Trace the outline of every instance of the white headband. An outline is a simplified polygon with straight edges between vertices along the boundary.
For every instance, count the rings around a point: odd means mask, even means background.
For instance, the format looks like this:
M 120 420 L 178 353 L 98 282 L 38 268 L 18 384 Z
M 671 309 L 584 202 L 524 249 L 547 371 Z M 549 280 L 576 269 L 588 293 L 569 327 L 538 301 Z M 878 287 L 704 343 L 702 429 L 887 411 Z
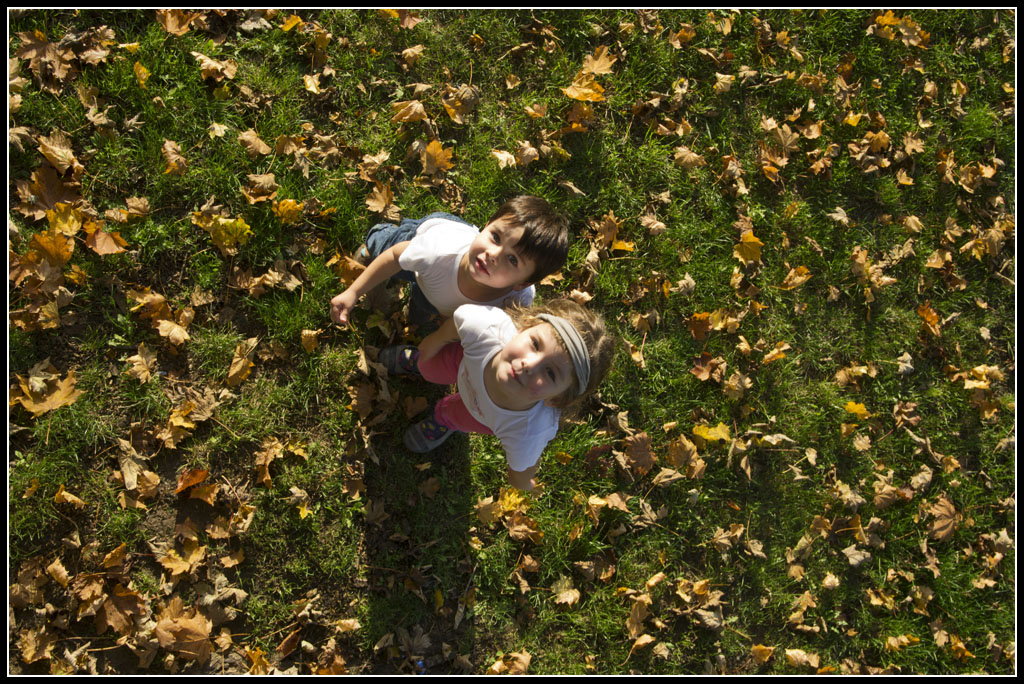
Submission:
M 577 396 L 581 395 L 585 392 L 589 382 L 590 368 L 589 355 L 586 344 L 574 326 L 566 319 L 548 314 L 538 314 L 538 318 L 544 320 L 552 325 L 564 343 L 571 359 L 579 384 Z

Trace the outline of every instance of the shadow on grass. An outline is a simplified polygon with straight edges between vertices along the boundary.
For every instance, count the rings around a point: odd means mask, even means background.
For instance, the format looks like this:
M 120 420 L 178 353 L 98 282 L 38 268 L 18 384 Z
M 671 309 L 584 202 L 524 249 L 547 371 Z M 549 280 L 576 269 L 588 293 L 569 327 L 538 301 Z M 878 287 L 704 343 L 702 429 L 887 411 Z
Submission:
M 472 651 L 475 635 L 466 602 L 473 583 L 473 568 L 467 543 L 473 520 L 470 469 L 471 452 L 467 435 L 457 434 L 428 455 L 411 453 L 401 441 L 407 422 L 404 417 L 396 421 L 392 432 L 375 438 L 374 449 L 378 462 L 367 461 L 365 469 L 366 495 L 369 503 L 364 540 L 367 607 L 363 629 L 375 643 L 368 674 L 420 673 L 440 674 L 458 671 L 453 662 L 456 655 Z M 419 382 L 410 382 L 407 389 L 418 394 L 426 390 L 434 402 L 450 390 Z

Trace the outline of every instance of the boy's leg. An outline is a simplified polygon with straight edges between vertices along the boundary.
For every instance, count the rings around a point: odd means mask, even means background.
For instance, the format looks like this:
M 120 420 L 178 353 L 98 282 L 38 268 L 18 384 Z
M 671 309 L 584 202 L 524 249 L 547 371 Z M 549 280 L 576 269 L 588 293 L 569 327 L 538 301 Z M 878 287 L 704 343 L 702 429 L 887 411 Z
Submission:
M 387 250 L 396 244 L 410 240 L 414 237 L 419 223 L 407 220 L 398 225 L 387 223 L 376 224 L 368 231 L 365 241 L 365 247 L 367 254 L 363 257 L 367 263 L 371 262 Z M 415 282 L 415 273 L 403 270 L 392 277 L 407 281 Z
M 417 284 L 413 283 L 411 289 L 407 319 L 408 323 L 417 327 L 418 334 L 424 336 L 436 330 L 440 326 L 441 316 L 437 309 L 431 304 Z

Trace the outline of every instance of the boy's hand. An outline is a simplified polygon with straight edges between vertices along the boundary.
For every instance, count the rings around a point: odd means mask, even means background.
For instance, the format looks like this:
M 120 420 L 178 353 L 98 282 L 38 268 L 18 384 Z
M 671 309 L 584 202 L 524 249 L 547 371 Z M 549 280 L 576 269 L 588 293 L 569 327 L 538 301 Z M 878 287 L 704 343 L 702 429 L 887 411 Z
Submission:
M 352 288 L 350 288 L 331 299 L 331 318 L 337 324 L 342 326 L 347 324 L 349 315 L 356 303 L 356 298 L 350 294 Z

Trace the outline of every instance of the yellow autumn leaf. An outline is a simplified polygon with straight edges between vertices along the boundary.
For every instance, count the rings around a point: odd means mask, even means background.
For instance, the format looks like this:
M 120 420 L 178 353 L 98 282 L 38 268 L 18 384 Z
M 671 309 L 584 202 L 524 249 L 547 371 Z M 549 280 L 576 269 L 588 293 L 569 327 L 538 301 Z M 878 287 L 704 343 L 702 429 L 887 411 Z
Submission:
M 60 202 L 54 204 L 55 208 L 46 211 L 46 217 L 52 231 L 71 237 L 75 235 L 82 227 L 85 214 L 71 204 Z
M 306 329 L 301 331 L 301 344 L 304 350 L 308 353 L 315 351 L 319 343 L 318 337 L 324 331 L 321 329 L 314 330 Z
M 754 235 L 753 230 L 747 230 L 742 233 L 739 244 L 734 245 L 733 253 L 735 258 L 739 259 L 744 265 L 750 265 L 761 261 L 761 249 L 765 244 Z
M 301 218 L 304 206 L 304 202 L 298 202 L 292 199 L 285 199 L 273 204 L 272 209 L 273 213 L 280 219 L 283 224 L 288 225 L 294 224 Z
M 693 428 L 692 434 L 703 439 L 708 442 L 722 441 L 730 439 L 730 432 L 728 426 L 721 422 L 713 428 L 706 425 L 698 425 Z
M 755 644 L 750 651 L 756 662 L 759 665 L 766 663 L 772 656 L 774 652 L 774 647 L 770 647 L 759 644 Z
M 597 102 L 604 101 L 603 90 L 605 89 L 596 82 L 594 75 L 580 71 L 574 79 L 572 84 L 567 88 L 562 89 L 563 93 L 570 98 L 581 101 Z
M 65 490 L 64 485 L 60 485 L 57 493 L 54 498 L 54 503 L 69 503 L 80 509 L 86 505 L 85 501 Z
M 867 410 L 864 404 L 851 401 L 848 401 L 844 408 L 847 412 L 855 415 L 862 420 L 867 420 L 875 415 Z
M 792 290 L 808 281 L 813 276 L 805 266 L 800 266 L 790 270 L 779 289 L 788 290 Z
M 146 83 L 150 75 L 149 70 L 137 60 L 134 64 L 133 69 L 135 76 L 141 88 L 146 89 Z
M 238 385 L 248 377 L 254 364 L 251 360 L 256 348 L 258 342 L 258 338 L 251 338 L 236 346 L 234 357 L 231 363 L 226 383 L 233 387 Z
M 225 257 L 237 253 L 237 247 L 246 243 L 252 234 L 250 227 L 242 218 L 232 218 L 220 216 L 214 218 L 202 227 L 210 234 L 214 243 L 220 250 Z
M 791 349 L 790 344 L 783 342 L 778 342 L 775 346 L 763 359 L 763 363 L 767 364 L 786 357 L 785 351 Z
M 597 48 L 592 56 L 584 57 L 582 73 L 587 74 L 599 75 L 612 73 L 612 65 L 617 61 L 617 57 L 608 53 L 607 46 L 602 45 Z
M 302 19 L 298 16 L 293 14 L 286 18 L 284 23 L 281 28 L 284 32 L 288 32 L 292 29 L 304 23 Z

